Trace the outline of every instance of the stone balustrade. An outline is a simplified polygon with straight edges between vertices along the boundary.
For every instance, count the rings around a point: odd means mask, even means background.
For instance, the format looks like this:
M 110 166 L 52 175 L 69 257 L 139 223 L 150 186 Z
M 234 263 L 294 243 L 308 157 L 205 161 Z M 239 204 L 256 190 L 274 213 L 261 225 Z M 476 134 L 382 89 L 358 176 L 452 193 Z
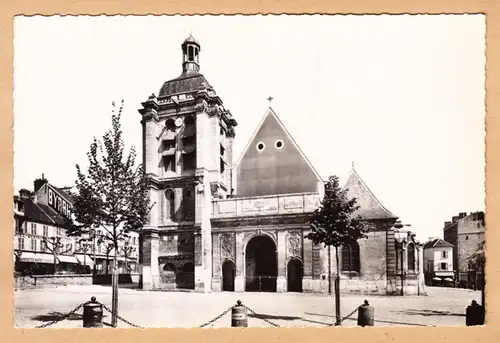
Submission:
M 301 193 L 299 194 L 294 194 L 254 197 L 235 198 L 223 199 L 217 199 L 212 201 L 213 207 L 212 218 L 224 218 L 269 215 L 291 214 L 310 213 L 319 207 L 320 203 L 320 197 L 319 193 Z

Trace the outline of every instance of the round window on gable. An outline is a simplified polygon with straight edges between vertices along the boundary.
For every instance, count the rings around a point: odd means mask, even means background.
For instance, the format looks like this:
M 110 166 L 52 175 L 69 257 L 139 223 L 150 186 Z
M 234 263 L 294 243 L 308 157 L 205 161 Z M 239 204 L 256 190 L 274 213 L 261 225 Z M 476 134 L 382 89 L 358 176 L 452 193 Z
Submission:
M 265 147 L 265 144 L 263 142 L 259 142 L 256 147 L 258 151 L 263 151 Z
M 283 146 L 283 142 L 282 140 L 278 140 L 275 142 L 275 146 L 277 149 L 281 149 Z

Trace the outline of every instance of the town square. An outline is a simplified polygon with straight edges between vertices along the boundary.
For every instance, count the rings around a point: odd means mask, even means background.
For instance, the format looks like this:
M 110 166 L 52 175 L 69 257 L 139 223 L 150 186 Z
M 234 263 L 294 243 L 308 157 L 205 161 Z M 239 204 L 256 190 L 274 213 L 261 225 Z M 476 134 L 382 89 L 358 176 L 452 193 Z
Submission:
M 448 19 L 388 16 L 379 18 L 291 17 L 274 18 L 159 17 L 155 18 L 19 18 L 18 61 L 23 68 L 18 75 L 16 127 L 14 221 L 15 326 L 24 328 L 119 327 L 211 327 L 440 326 L 484 325 L 485 319 L 486 214 L 484 204 L 484 64 L 484 24 L 480 16 Z M 50 87 L 36 87 L 50 69 L 54 71 L 53 87 L 66 95 L 57 109 L 44 99 L 41 118 L 34 116 L 29 91 L 49 92 Z M 37 62 L 28 58 L 40 39 L 57 47 L 57 41 L 81 36 L 81 45 L 57 53 L 48 48 Z M 148 57 L 131 46 L 150 41 L 162 48 Z M 153 41 L 150 32 L 161 30 L 179 31 L 160 43 Z M 311 42 L 306 30 L 297 30 L 296 23 L 316 25 L 317 39 Z M 415 38 L 396 48 L 397 27 Z M 459 21 L 477 33 L 467 41 L 460 39 Z M 454 82 L 444 65 L 458 75 L 469 82 Z M 451 43 L 435 53 L 432 46 L 441 40 Z M 270 30 L 248 31 L 248 22 Z M 34 136 L 40 137 L 40 149 L 32 149 Z M 64 67 L 58 68 L 52 58 L 64 58 Z M 63 69 L 72 67 L 79 76 L 74 78 Z M 296 40 L 291 39 L 286 28 L 293 28 Z M 373 40 L 386 47 L 374 49 Z M 38 151 L 47 151 L 42 162 Z M 461 56 L 448 64 L 449 56 Z M 69 31 L 56 30 L 66 24 Z M 49 69 L 39 67 L 44 60 Z

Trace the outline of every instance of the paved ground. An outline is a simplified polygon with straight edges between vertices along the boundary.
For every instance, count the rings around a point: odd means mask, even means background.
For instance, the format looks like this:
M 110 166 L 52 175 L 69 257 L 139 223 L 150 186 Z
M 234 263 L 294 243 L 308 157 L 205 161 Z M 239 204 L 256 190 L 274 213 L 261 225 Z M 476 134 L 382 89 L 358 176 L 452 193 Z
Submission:
M 249 327 L 266 327 L 272 326 L 261 319 L 267 319 L 281 326 L 312 326 L 323 327 L 334 322 L 334 300 L 332 296 L 288 293 L 235 293 L 229 292 L 205 294 L 186 292 L 152 292 L 120 288 L 119 293 L 119 313 L 123 318 L 143 327 L 197 327 L 217 316 L 240 300 L 257 313 L 257 317 L 249 315 Z M 396 325 L 424 325 L 445 326 L 465 325 L 465 309 L 472 300 L 480 302 L 481 292 L 461 289 L 428 287 L 428 296 L 389 297 L 373 296 L 341 296 L 341 316 L 346 316 L 367 298 L 375 310 L 375 325 L 391 326 Z M 102 286 L 67 286 L 63 287 L 29 290 L 16 290 L 15 295 L 15 327 L 32 328 L 58 318 L 74 309 L 78 305 L 94 296 L 102 303 L 111 308 L 111 288 Z M 77 314 L 52 326 L 54 328 L 67 328 L 82 327 L 81 309 Z M 205 327 L 229 327 L 231 319 L 230 311 L 214 323 Z M 356 326 L 357 312 L 351 318 L 344 321 L 342 326 Z M 104 322 L 110 323 L 109 313 L 105 313 Z M 129 327 L 126 323 L 120 322 L 118 327 Z

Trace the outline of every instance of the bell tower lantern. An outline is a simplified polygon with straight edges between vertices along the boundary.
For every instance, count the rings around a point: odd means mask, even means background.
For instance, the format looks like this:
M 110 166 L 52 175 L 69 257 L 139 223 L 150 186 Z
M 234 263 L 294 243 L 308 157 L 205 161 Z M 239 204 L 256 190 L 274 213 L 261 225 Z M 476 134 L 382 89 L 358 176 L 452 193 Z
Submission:
M 200 68 L 199 65 L 199 53 L 201 49 L 199 42 L 191 35 L 185 39 L 181 46 L 183 53 L 183 73 L 198 73 Z

